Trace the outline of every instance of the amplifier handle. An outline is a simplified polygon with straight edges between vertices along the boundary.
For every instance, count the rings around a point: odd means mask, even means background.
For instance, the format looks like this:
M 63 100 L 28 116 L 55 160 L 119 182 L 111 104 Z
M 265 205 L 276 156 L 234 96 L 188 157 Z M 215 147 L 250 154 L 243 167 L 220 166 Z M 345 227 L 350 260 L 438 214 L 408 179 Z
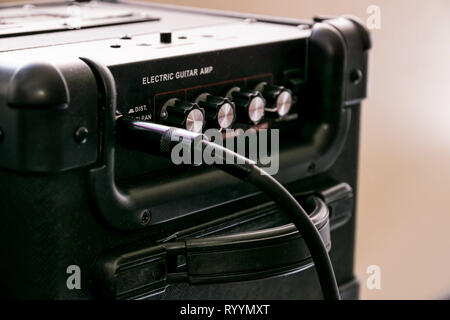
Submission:
M 170 285 L 176 283 L 207 284 L 254 280 L 294 273 L 310 268 L 313 264 L 309 251 L 303 237 L 299 233 L 293 223 L 282 226 L 263 230 L 223 236 L 218 236 L 163 243 L 131 251 L 112 253 L 101 259 L 96 263 L 97 283 L 96 288 L 100 289 L 101 296 L 105 298 L 122 299 L 141 299 L 161 293 Z M 318 230 L 328 250 L 331 248 L 329 213 L 328 207 L 323 200 L 316 196 L 312 196 L 307 199 L 308 207 L 312 208 L 310 216 Z

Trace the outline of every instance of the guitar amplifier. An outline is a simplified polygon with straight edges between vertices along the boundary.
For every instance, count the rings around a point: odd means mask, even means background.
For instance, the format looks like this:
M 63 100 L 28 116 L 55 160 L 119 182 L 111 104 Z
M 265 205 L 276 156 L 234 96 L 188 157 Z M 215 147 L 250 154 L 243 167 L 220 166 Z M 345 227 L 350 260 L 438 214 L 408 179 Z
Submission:
M 115 122 L 119 115 L 145 122 L 163 124 L 198 132 L 214 129 L 224 132 L 223 141 L 235 140 L 247 132 L 277 131 L 276 161 L 267 168 L 308 210 L 329 251 L 342 297 L 353 299 L 358 298 L 358 283 L 353 270 L 360 103 L 366 97 L 368 52 L 371 46 L 369 34 L 361 22 L 352 17 L 318 17 L 311 20 L 297 20 L 121 1 L 93 1 L 89 2 L 56 2 L 31 5 L 2 5 L 0 11 L 0 249 L 0 295 L 6 298 L 44 299 L 321 299 L 322 295 L 312 259 L 302 236 L 273 202 L 253 186 L 207 165 L 177 165 L 170 159 L 138 151 L 140 142 L 119 135 Z

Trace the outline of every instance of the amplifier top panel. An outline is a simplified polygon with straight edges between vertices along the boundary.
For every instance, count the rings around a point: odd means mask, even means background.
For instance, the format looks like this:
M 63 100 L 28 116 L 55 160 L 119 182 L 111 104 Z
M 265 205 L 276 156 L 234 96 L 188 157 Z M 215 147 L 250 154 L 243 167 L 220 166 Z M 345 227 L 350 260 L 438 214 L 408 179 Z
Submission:
M 133 5 L 112 4 L 96 1 L 75 5 L 57 4 L 32 7 L 17 7 L 17 12 L 10 9 L 4 14 L 0 13 L 2 24 L 0 28 L 0 57 L 4 59 L 11 58 L 22 60 L 41 58 L 55 61 L 79 56 L 100 57 L 103 63 L 111 65 L 211 51 L 305 38 L 310 35 L 310 30 L 293 25 L 268 23 L 245 18 L 214 15 L 199 12 L 175 10 L 171 8 Z M 169 33 L 170 39 L 164 38 Z M 23 19 L 24 14 L 29 18 Z

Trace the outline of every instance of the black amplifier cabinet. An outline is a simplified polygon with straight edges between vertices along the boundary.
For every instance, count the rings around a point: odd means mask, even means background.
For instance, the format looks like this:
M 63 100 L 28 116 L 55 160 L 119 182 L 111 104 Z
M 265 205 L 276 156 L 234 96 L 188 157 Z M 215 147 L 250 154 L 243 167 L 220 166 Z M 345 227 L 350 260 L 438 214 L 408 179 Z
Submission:
M 358 285 L 353 272 L 355 214 L 360 104 L 366 96 L 367 66 L 370 37 L 362 24 L 352 17 L 322 18 L 302 21 L 125 2 L 82 2 L 0 7 L 0 52 L 0 295 L 7 298 L 80 299 L 100 298 L 137 299 L 313 299 L 322 297 L 313 265 L 303 239 L 276 206 L 250 185 L 208 166 L 176 166 L 169 160 L 120 147 L 115 141 L 115 118 L 120 114 L 151 122 L 167 122 L 166 106 L 169 100 L 190 106 L 203 94 L 230 98 L 236 105 L 234 128 L 280 129 L 280 164 L 276 177 L 309 209 L 330 251 L 343 298 L 357 298 Z M 269 113 L 254 122 L 232 92 L 238 90 L 262 96 L 268 101 L 265 86 L 289 91 L 292 107 L 285 114 Z M 174 117 L 171 125 L 185 126 L 187 120 Z

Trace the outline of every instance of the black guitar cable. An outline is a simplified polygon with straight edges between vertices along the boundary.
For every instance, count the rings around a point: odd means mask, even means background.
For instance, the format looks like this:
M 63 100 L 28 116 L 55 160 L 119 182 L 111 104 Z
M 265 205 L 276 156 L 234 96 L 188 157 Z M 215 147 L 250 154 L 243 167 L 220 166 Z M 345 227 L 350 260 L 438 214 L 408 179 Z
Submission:
M 292 195 L 275 179 L 260 168 L 252 161 L 228 149 L 209 141 L 204 135 L 173 127 L 166 126 L 154 123 L 146 122 L 123 116 L 118 116 L 116 123 L 116 135 L 118 142 L 128 147 L 147 153 L 170 156 L 172 148 L 177 144 L 181 142 L 189 144 L 192 151 L 209 148 L 215 152 L 216 156 L 221 156 L 224 164 L 214 164 L 220 169 L 236 177 L 251 183 L 261 190 L 280 206 L 283 211 L 290 219 L 304 238 L 310 252 L 317 271 L 324 298 L 328 300 L 340 300 L 340 295 L 333 268 L 326 248 L 317 229 L 304 209 Z

